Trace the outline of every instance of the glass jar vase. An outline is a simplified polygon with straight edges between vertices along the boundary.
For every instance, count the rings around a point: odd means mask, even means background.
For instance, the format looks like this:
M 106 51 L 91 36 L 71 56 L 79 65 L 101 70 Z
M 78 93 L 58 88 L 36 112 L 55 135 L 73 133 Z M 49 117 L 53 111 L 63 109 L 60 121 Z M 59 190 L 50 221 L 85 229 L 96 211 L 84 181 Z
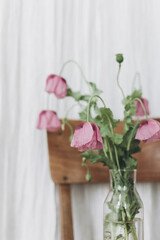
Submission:
M 144 210 L 143 208 L 143 204 L 138 193 L 136 189 L 136 170 L 132 171 L 124 170 L 110 170 L 110 187 L 109 192 L 105 200 L 103 214 L 104 212 L 104 240 L 144 240 L 143 219 Z

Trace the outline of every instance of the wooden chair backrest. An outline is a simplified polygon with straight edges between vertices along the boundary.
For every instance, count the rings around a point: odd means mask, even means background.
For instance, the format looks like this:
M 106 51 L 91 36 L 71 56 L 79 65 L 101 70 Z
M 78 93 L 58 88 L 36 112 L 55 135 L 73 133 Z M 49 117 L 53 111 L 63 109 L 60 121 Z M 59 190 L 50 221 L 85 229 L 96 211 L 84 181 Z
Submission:
M 69 142 L 70 130 L 67 126 L 65 131 L 59 130 L 53 133 L 47 131 L 49 155 L 50 168 L 52 179 L 55 183 L 59 185 L 60 206 L 61 222 L 61 240 L 74 240 L 73 233 L 72 214 L 71 207 L 70 184 L 86 183 L 85 177 L 86 173 L 86 168 L 81 166 L 81 159 L 80 152 L 74 148 L 71 148 Z M 137 181 L 142 182 L 156 182 L 160 181 L 160 141 L 155 143 L 147 143 L 145 144 L 141 143 L 142 151 L 134 155 L 137 158 L 138 162 Z M 101 163 L 97 164 L 92 164 L 88 162 L 88 166 L 89 166 L 92 177 L 91 183 L 101 183 L 109 181 L 109 172 L 107 167 L 103 167 Z M 82 121 L 74 120 L 69 120 L 70 123 L 74 129 Z M 116 133 L 122 133 L 123 129 L 123 122 L 121 122 L 116 129 Z

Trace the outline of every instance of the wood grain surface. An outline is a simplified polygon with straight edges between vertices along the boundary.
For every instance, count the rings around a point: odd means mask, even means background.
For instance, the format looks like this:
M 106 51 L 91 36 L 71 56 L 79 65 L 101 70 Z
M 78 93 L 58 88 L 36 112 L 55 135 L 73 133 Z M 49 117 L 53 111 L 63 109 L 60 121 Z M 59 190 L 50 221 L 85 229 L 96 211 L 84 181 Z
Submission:
M 53 133 L 49 132 L 47 133 L 48 139 L 49 158 L 51 175 L 54 182 L 58 184 L 84 183 L 86 183 L 85 176 L 86 172 L 86 168 L 81 166 L 81 159 L 80 152 L 76 149 L 70 147 L 69 139 L 70 133 L 70 129 L 66 126 L 65 131 L 59 130 Z M 138 161 L 137 180 L 141 182 L 155 182 L 160 181 L 160 141 L 155 143 L 149 143 L 145 144 L 141 143 L 142 148 L 141 152 L 135 155 Z M 91 164 L 88 160 L 88 166 L 90 167 L 90 171 L 92 175 L 92 179 L 91 183 L 105 182 L 109 181 L 109 173 L 107 167 L 103 167 L 101 163 L 97 164 Z M 69 120 L 70 124 L 75 128 L 81 122 L 76 120 Z M 122 133 L 123 126 L 123 122 L 120 122 L 115 132 Z
M 72 209 L 71 196 L 70 185 L 66 184 L 59 184 L 59 190 L 60 208 L 60 214 L 61 232 L 61 240 L 72 240 L 74 239 L 73 234 L 73 226 L 72 213 Z

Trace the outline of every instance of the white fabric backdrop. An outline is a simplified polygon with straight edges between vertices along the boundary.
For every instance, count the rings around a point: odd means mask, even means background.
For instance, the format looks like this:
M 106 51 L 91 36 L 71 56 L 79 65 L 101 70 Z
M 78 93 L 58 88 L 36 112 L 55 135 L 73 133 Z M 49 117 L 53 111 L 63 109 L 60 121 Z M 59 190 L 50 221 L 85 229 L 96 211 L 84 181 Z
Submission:
M 149 99 L 152 116 L 160 116 L 159 106 L 160 102 L 159 94 L 160 82 L 160 69 L 159 64 L 160 60 L 160 4 L 159 0 L 122 0 L 44 0 L 0 0 L 0 31 L 1 35 L 0 50 L 0 89 L 1 93 L 0 146 L 0 240 L 59 240 L 59 234 L 56 201 L 57 196 L 55 187 L 50 178 L 47 148 L 45 131 L 36 131 L 36 124 L 39 111 L 47 107 L 47 95 L 44 90 L 46 76 L 50 73 L 58 73 L 63 62 L 71 58 L 76 60 L 81 64 L 88 79 L 94 81 L 104 92 L 104 98 L 109 107 L 112 107 L 116 117 L 122 117 L 122 108 L 120 104 L 121 96 L 115 81 L 117 66 L 115 59 L 115 53 L 123 51 L 125 59 L 121 74 L 121 83 L 126 93 L 131 90 L 131 84 L 135 71 L 140 71 L 142 78 L 144 96 Z M 75 235 L 75 240 L 102 240 L 102 204 L 108 190 L 108 185 L 81 186 L 72 188 Z M 145 205 L 145 240 L 159 240 L 160 210 L 160 183 L 151 184 L 138 184 L 138 189 Z M 65 70 L 63 76 L 70 80 L 69 84 L 86 91 L 86 87 L 83 82 L 77 69 L 73 66 L 68 66 Z M 64 109 L 69 107 L 71 100 L 57 102 L 53 95 L 50 99 L 50 107 L 58 111 L 59 116 L 63 117 Z M 70 117 L 78 117 L 71 114 Z

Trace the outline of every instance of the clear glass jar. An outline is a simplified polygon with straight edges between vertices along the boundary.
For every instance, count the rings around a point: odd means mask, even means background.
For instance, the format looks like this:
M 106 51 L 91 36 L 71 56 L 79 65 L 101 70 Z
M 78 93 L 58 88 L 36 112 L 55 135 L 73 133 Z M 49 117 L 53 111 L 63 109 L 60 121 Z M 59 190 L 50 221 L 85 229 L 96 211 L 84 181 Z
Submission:
M 104 212 L 104 240 L 144 240 L 143 217 L 144 211 L 142 202 L 138 193 L 136 189 L 136 170 L 132 171 L 122 170 L 110 170 L 110 187 L 109 192 L 105 200 L 103 214 Z

